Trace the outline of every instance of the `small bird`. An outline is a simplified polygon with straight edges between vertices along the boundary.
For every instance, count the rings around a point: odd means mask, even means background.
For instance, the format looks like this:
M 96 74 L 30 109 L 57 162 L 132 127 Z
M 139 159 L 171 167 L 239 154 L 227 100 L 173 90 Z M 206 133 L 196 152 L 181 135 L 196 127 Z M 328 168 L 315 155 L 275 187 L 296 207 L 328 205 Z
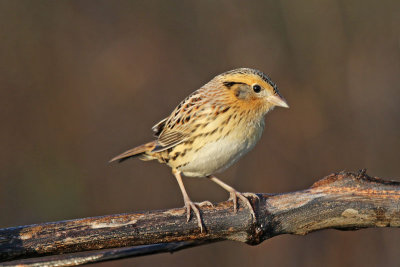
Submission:
M 203 224 L 198 207 L 205 204 L 212 204 L 207 201 L 200 203 L 192 202 L 185 189 L 182 179 L 181 174 L 190 177 L 206 177 L 228 191 L 230 195 L 229 200 L 233 201 L 234 211 L 237 212 L 237 198 L 244 202 L 255 220 L 255 213 L 249 200 L 241 193 L 217 178 L 213 175 L 226 169 L 254 147 L 261 136 L 265 125 L 264 116 L 276 106 L 288 108 L 288 104 L 278 91 L 277 87 L 268 76 L 258 70 L 247 68 L 238 68 L 221 74 L 217 76 L 183 100 L 168 117 L 162 120 L 152 128 L 157 139 L 129 150 L 113 158 L 110 162 L 115 161 L 121 162 L 129 158 L 138 157 L 142 160 L 157 160 L 170 166 L 182 193 L 186 210 L 187 221 L 191 220 L 191 209 L 196 216 L 201 232 L 203 231 Z

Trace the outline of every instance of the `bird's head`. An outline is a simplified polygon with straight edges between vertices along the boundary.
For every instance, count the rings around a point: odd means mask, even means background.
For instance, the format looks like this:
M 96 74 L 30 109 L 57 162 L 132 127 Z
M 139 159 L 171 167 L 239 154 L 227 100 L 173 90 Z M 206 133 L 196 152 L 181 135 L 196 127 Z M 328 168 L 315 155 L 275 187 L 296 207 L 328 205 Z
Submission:
M 218 83 L 218 84 L 227 94 L 232 102 L 240 106 L 244 109 L 251 110 L 256 110 L 264 114 L 276 106 L 287 108 L 289 107 L 285 99 L 280 94 L 276 86 L 267 75 L 258 70 L 247 68 L 239 68 L 223 73 L 213 79 Z

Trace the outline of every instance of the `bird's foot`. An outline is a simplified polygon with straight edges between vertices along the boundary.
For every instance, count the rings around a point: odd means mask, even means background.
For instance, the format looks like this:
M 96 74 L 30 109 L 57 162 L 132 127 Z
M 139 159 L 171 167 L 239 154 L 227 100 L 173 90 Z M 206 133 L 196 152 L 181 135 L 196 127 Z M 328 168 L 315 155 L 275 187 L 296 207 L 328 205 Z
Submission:
M 197 203 L 193 202 L 189 199 L 185 199 L 185 201 L 186 215 L 187 221 L 188 223 L 191 217 L 191 210 L 193 210 L 193 211 L 196 216 L 198 225 L 202 233 L 204 229 L 204 227 L 200 212 L 197 206 L 202 207 L 200 206 L 208 205 L 214 206 L 213 205 L 212 203 L 208 201 L 204 201 L 200 203 Z
M 214 207 L 214 204 L 209 201 L 203 201 L 201 202 L 196 202 L 195 204 L 199 206 L 199 207 L 206 206 Z
M 234 211 L 236 214 L 237 210 L 237 200 L 238 198 L 244 202 L 249 209 L 253 219 L 254 221 L 256 218 L 255 213 L 253 208 L 248 198 L 246 197 L 250 197 L 258 199 L 260 198 L 255 194 L 251 193 L 241 193 L 235 190 L 233 190 L 229 192 L 230 194 L 230 196 L 228 200 L 233 202 L 234 207 Z
M 256 218 L 254 210 L 250 202 L 246 197 L 246 196 L 259 199 L 257 195 L 252 193 L 241 193 L 234 189 L 234 188 L 223 182 L 216 177 L 212 175 L 209 175 L 208 178 L 229 192 L 230 196 L 228 200 L 233 202 L 234 207 L 234 211 L 236 214 L 237 210 L 237 200 L 238 198 L 242 200 L 246 205 L 249 209 L 253 219 L 255 221 Z
M 258 195 L 254 193 L 246 192 L 242 193 L 241 194 L 247 198 L 256 198 L 254 199 L 258 200 L 260 199 Z

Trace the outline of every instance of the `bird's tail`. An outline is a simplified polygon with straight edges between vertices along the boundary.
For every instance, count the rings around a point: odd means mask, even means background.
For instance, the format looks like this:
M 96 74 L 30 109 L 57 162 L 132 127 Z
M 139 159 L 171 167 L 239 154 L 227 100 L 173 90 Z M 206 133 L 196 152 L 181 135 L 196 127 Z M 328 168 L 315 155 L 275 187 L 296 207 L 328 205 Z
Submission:
M 146 152 L 150 152 L 156 147 L 156 143 L 157 142 L 153 141 L 148 143 L 147 143 L 131 149 L 126 151 L 119 155 L 111 159 L 110 162 L 112 162 L 116 161 L 121 162 L 130 158 L 139 156 L 140 158 L 144 160 L 148 160 L 153 159 L 150 155 L 146 155 Z

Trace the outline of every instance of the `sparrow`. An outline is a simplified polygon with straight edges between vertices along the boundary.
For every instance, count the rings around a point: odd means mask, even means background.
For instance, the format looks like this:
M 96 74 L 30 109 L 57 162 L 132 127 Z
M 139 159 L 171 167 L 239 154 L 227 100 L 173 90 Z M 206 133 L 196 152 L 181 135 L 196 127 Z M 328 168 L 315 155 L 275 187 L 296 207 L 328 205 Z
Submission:
M 218 75 L 187 97 L 174 109 L 170 115 L 153 126 L 155 140 L 133 148 L 113 158 L 110 162 L 117 161 L 121 162 L 127 159 L 137 157 L 142 160 L 156 160 L 170 166 L 182 193 L 186 210 L 187 222 L 191 217 L 191 210 L 195 214 L 200 231 L 203 232 L 204 227 L 198 206 L 211 203 L 207 201 L 200 203 L 193 203 L 187 193 L 182 180 L 182 174 L 188 177 L 206 177 L 228 191 L 230 195 L 229 199 L 233 202 L 234 211 L 237 212 L 237 200 L 241 199 L 249 209 L 254 220 L 255 213 L 251 204 L 247 197 L 250 193 L 241 193 L 213 175 L 225 170 L 237 161 L 254 147 L 261 137 L 265 125 L 264 116 L 276 106 L 285 108 L 289 107 L 286 101 L 279 92 L 277 87 L 268 76 L 259 70 L 248 68 L 238 68 Z

